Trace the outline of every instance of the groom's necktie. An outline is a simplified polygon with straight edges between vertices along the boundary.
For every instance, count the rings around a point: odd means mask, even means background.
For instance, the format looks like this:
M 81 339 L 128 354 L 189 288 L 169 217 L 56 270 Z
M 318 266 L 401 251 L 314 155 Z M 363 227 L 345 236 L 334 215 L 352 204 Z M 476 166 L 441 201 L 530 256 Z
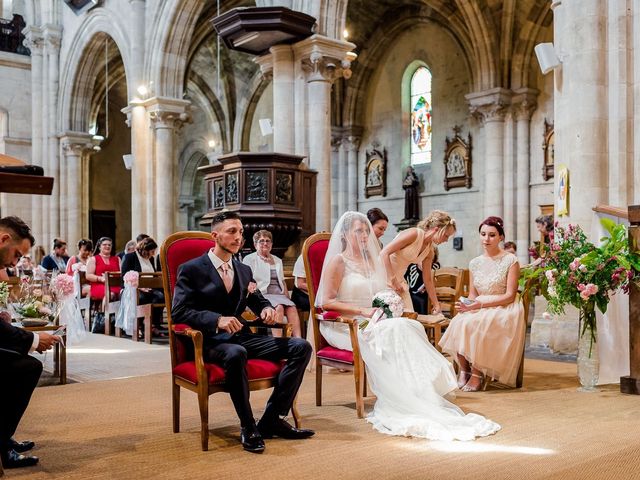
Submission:
M 233 286 L 233 280 L 232 278 L 229 264 L 225 262 L 226 263 L 222 263 L 221 267 L 222 271 L 222 279 L 226 289 L 228 293 L 232 290 Z

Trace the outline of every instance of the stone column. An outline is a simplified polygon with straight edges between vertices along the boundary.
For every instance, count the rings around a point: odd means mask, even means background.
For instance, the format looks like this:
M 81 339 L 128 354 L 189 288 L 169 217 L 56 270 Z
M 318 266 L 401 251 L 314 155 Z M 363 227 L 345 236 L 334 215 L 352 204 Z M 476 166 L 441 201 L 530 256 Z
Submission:
M 31 109 L 32 127 L 31 164 L 43 166 L 42 141 L 42 80 L 43 52 L 44 42 L 41 30 L 33 25 L 24 30 L 27 39 L 26 44 L 31 51 Z M 31 198 L 31 226 L 37 244 L 45 244 L 48 242 L 43 237 L 43 195 L 33 195 Z
M 554 43 L 562 64 L 561 69 L 556 70 L 554 96 L 556 172 L 559 163 L 565 164 L 569 170 L 570 215 L 557 220 L 563 223 L 579 224 L 585 232 L 590 232 L 593 215 L 592 207 L 599 203 L 607 202 L 607 189 L 608 143 L 605 139 L 609 128 L 608 119 L 607 53 L 606 2 L 600 0 L 565 1 L 553 0 L 552 5 L 554 12 Z M 556 173 L 556 191 L 558 177 Z
M 340 178 L 341 173 L 340 171 L 341 167 L 340 164 L 342 155 L 343 143 L 341 128 L 334 128 L 331 139 L 331 161 L 332 183 L 332 194 L 331 198 L 332 204 L 332 215 L 331 224 L 333 225 L 343 211 L 341 195 L 341 186 L 345 180 Z
M 156 97 L 149 101 L 147 107 L 154 131 L 155 177 L 153 195 L 155 199 L 156 224 L 154 233 L 155 239 L 159 244 L 165 240 L 167 236 L 175 232 L 177 220 L 177 209 L 176 174 L 178 160 L 175 141 L 177 131 L 189 117 L 187 112 L 190 102 L 177 99 Z
M 500 88 L 496 88 L 488 91 L 470 94 L 465 97 L 469 102 L 471 112 L 484 124 L 485 138 L 485 152 L 483 170 L 481 174 L 483 178 L 483 216 L 504 216 L 504 172 L 503 168 L 504 158 L 504 123 L 506 108 L 510 103 L 511 91 Z
M 516 234 L 515 219 L 517 215 L 516 208 L 516 148 L 515 125 L 514 116 L 512 110 L 507 110 L 505 117 L 504 126 L 503 159 L 503 170 L 504 176 L 503 189 L 503 216 L 505 236 L 505 241 L 514 239 Z
M 347 153 L 347 200 L 346 209 L 350 211 L 357 211 L 358 206 L 358 197 L 359 193 L 358 188 L 358 156 L 362 132 L 363 131 L 362 127 L 350 127 L 348 130 L 349 134 L 345 137 L 346 141 L 345 149 Z
M 529 262 L 528 248 L 531 243 L 530 234 L 531 222 L 530 213 L 530 118 L 536 107 L 536 97 L 539 91 L 530 89 L 523 89 L 516 92 L 518 94 L 513 100 L 513 104 L 516 121 L 517 141 L 516 164 L 516 228 L 515 235 L 519 260 L 523 265 Z
M 288 45 L 277 45 L 270 48 L 272 56 L 273 70 L 273 139 L 275 152 L 293 154 L 294 152 L 294 104 L 295 100 L 294 93 L 294 59 L 292 47 Z
M 57 121 L 59 72 L 58 73 L 60 48 L 61 42 L 62 28 L 56 25 L 46 25 L 44 30 L 45 48 L 48 59 L 48 77 L 45 89 L 48 106 L 48 130 L 45 134 L 45 146 L 43 150 L 48 157 L 49 165 L 48 174 L 55 178 L 49 202 L 49 241 L 54 237 L 62 237 L 62 226 L 60 220 L 61 203 L 60 201 L 61 183 L 65 180 L 61 174 L 60 163 Z M 65 239 L 71 245 L 79 239 Z
M 309 166 L 318 172 L 316 192 L 316 227 L 318 231 L 329 231 L 331 227 L 331 194 L 332 190 L 331 181 L 331 127 L 330 123 L 331 91 L 332 82 L 339 76 L 350 77 L 351 73 L 350 69 L 351 61 L 355 59 L 355 54 L 349 52 L 356 46 L 352 43 L 331 39 L 317 34 L 294 45 L 295 58 L 301 61 L 307 70 L 308 94 L 307 110 L 308 114 L 308 132 Z
M 348 173 L 348 152 L 347 154 L 348 141 L 347 137 L 342 137 L 340 140 L 340 144 L 337 161 L 338 167 L 337 171 L 338 181 L 337 189 L 338 191 L 338 210 L 336 220 L 346 211 L 348 210 L 348 184 L 349 180 Z
M 130 19 L 131 31 L 133 38 L 131 45 L 131 59 L 132 75 L 131 82 L 134 92 L 143 82 L 143 75 L 145 39 L 145 0 L 129 0 L 132 8 L 133 14 Z
M 154 195 L 147 191 L 146 177 L 147 165 L 151 162 L 148 148 L 150 133 L 148 116 L 143 102 L 133 101 L 121 111 L 127 115 L 127 123 L 131 129 L 131 152 L 133 159 L 131 171 L 131 231 L 133 236 L 149 231 L 149 227 L 145 213 L 149 207 L 146 203 L 147 198 Z
M 93 151 L 93 145 L 90 134 L 75 132 L 68 132 L 60 137 L 60 141 L 64 157 L 63 168 L 66 172 L 66 184 L 61 190 L 65 192 L 61 199 L 61 203 L 64 207 L 63 220 L 64 229 L 61 233 L 71 247 L 86 234 L 83 230 L 83 216 L 89 213 L 82 210 L 82 182 L 84 174 L 82 164 L 83 155 Z

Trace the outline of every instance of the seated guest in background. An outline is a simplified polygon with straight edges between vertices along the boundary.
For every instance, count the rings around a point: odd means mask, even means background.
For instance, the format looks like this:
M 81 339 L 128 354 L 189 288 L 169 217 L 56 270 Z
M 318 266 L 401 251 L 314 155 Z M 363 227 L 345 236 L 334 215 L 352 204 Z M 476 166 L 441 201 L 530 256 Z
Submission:
M 380 239 L 383 236 L 387 229 L 389 220 L 387 216 L 383 213 L 381 209 L 377 208 L 373 208 L 367 211 L 367 217 L 372 226 L 372 230 L 379 243 L 382 249 L 382 243 Z
M 410 264 L 407 269 L 404 276 L 406 282 L 409 288 L 409 291 L 414 309 L 419 314 L 428 314 L 428 299 L 420 265 L 414 264 Z M 432 262 L 432 270 L 436 270 L 440 268 L 440 264 L 438 261 L 438 249 L 434 245 L 434 258 Z
M 310 306 L 306 278 L 306 274 L 302 255 L 300 255 L 295 262 L 293 269 L 294 284 L 291 296 L 292 301 L 296 304 L 297 308 L 303 311 L 310 312 Z
M 125 245 L 125 246 L 124 250 L 118 253 L 117 256 L 122 260 L 126 254 L 127 254 L 135 252 L 136 248 L 136 241 L 134 240 L 129 240 Z
M 81 239 L 78 243 L 78 253 L 69 259 L 66 268 L 66 273 L 71 276 L 75 270 L 86 271 L 86 267 L 88 259 L 92 255 L 93 247 L 93 242 L 89 239 Z M 78 265 L 75 268 L 74 265 Z
M 20 274 L 28 275 L 32 275 L 34 270 L 35 266 L 29 254 L 22 256 L 18 262 L 16 268 Z
M 511 253 L 515 255 L 517 251 L 517 247 L 515 243 L 511 241 L 508 241 L 504 243 L 504 248 L 503 246 L 504 251 Z
M 53 270 L 57 270 L 64 273 L 69 258 L 66 254 L 67 245 L 66 241 L 57 238 L 53 240 L 53 248 L 52 253 L 46 256 L 42 259 L 41 266 L 45 269 L 50 271 Z
M 172 318 L 175 323 L 184 323 L 202 332 L 204 337 L 204 360 L 221 366 L 225 370 L 226 385 L 241 424 L 241 442 L 245 451 L 260 453 L 265 450 L 264 438 L 279 437 L 289 439 L 300 439 L 312 436 L 314 431 L 297 429 L 281 418 L 288 414 L 303 378 L 304 372 L 312 353 L 311 345 L 305 340 L 298 338 L 277 338 L 253 333 L 238 319 L 247 306 L 267 325 L 273 325 L 276 321 L 275 310 L 257 289 L 253 290 L 248 287 L 253 280 L 251 269 L 231 257 L 240 249 L 243 231 L 242 220 L 236 212 L 220 212 L 212 218 L 212 236 L 215 246 L 201 256 L 182 264 L 178 270 L 172 306 Z M 277 362 L 286 361 L 260 421 L 256 424 L 249 400 L 249 387 L 246 367 L 248 359 L 261 359 Z
M 104 272 L 120 272 L 120 259 L 116 256 L 112 254 L 112 239 L 108 237 L 101 237 L 98 241 L 93 255 L 87 261 L 86 277 L 90 284 L 90 296 L 92 300 L 103 300 L 105 295 L 105 279 L 103 275 Z M 121 289 L 121 286 L 110 286 L 110 298 L 114 299 L 118 297 Z
M 266 230 L 259 230 L 254 234 L 253 239 L 256 252 L 248 255 L 243 259 L 243 263 L 251 267 L 258 288 L 266 299 L 275 307 L 278 316 L 286 315 L 287 321 L 291 326 L 293 337 L 301 337 L 301 327 L 295 303 L 289 297 L 285 282 L 282 260 L 270 253 L 273 245 L 272 234 Z
M 550 215 L 541 215 L 535 219 L 537 229 L 543 237 L 545 243 L 550 243 L 553 236 L 554 225 L 553 224 L 553 217 Z
M 0 458 L 4 468 L 17 468 L 37 465 L 38 457 L 21 455 L 34 447 L 35 443 L 31 441 L 17 442 L 13 436 L 28 405 L 42 371 L 42 363 L 28 353 L 35 351 L 43 352 L 49 349 L 61 339 L 45 332 L 36 333 L 12 326 L 10 316 L 4 311 L 0 316 L 0 385 L 2 389 L 0 396 Z M 0 220 L 0 268 L 14 267 L 22 255 L 26 255 L 35 242 L 29 228 L 19 217 L 5 217 Z
M 525 335 L 524 308 L 517 298 L 520 267 L 516 257 L 500 248 L 500 243 L 504 238 L 503 222 L 501 218 L 492 216 L 484 220 L 479 226 L 480 238 L 484 253 L 470 261 L 470 287 L 469 298 L 473 303 L 456 302 L 456 308 L 459 313 L 454 317 L 439 343 L 443 351 L 449 354 L 459 364 L 458 386 L 464 391 L 472 392 L 481 389 L 484 375 L 514 387 L 521 359 Z
M 146 237 L 138 243 L 135 251 L 131 253 L 127 253 L 124 257 L 121 264 L 121 270 L 122 278 L 127 272 L 132 270 L 141 273 L 152 273 L 158 271 L 156 267 L 156 251 L 158 247 L 155 241 L 150 237 Z M 138 288 L 139 304 L 164 304 L 164 293 L 162 289 L 150 289 Z M 153 335 L 163 336 L 159 329 L 162 323 L 163 315 L 163 309 L 159 308 L 152 308 Z
M 33 260 L 34 261 L 34 265 L 40 265 L 43 259 L 46 255 L 45 248 L 41 245 L 39 245 L 35 247 L 35 248 Z

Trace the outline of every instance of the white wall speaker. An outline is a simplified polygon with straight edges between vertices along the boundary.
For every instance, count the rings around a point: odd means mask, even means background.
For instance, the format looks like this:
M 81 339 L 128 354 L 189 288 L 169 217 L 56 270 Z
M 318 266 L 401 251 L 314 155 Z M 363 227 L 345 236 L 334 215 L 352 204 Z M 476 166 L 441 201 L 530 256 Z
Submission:
M 556 54 L 555 49 L 553 43 L 541 43 L 536 45 L 534 49 L 542 72 L 543 74 L 547 74 L 552 70 L 560 66 L 561 62 Z
M 273 134 L 273 129 L 272 125 L 271 120 L 267 118 L 268 119 L 259 119 L 259 125 L 262 136 L 267 136 Z
M 133 162 L 133 158 L 131 154 L 125 154 L 124 156 L 123 154 L 123 159 L 125 167 L 127 170 L 131 170 Z

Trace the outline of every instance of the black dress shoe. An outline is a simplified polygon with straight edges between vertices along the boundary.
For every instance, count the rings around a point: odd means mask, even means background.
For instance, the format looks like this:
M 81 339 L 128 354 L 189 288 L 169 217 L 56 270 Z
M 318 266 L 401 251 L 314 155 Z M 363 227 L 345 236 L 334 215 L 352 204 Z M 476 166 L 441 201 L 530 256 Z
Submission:
M 258 429 L 264 439 L 265 438 L 269 439 L 277 436 L 286 439 L 304 439 L 313 436 L 315 432 L 309 429 L 297 429 L 281 418 L 277 418 L 277 419 L 268 423 L 261 420 L 258 424 Z
M 254 427 L 252 428 L 242 428 L 241 431 L 241 438 L 240 438 L 243 448 L 248 451 L 254 453 L 262 453 L 265 449 L 265 444 L 263 438 L 257 429 Z
M 14 438 L 10 438 L 9 443 L 9 448 L 12 449 L 18 453 L 23 453 L 29 451 L 35 447 L 35 442 L 28 440 L 20 442 L 16 441 Z
M 3 452 L 1 456 L 2 458 L 2 463 L 3 467 L 8 469 L 13 468 L 17 468 L 33 466 L 37 464 L 39 460 L 37 456 L 25 456 L 20 454 L 11 448 L 8 452 Z

